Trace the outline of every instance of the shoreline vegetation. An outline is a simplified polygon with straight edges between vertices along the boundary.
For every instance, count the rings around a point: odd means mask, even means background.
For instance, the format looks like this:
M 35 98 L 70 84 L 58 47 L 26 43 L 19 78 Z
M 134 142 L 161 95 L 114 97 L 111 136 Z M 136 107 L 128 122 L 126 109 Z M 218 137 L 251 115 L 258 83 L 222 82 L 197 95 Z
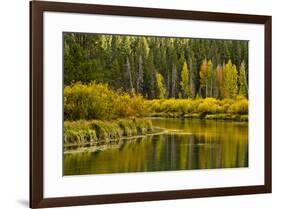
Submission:
M 128 93 L 121 90 L 114 91 L 106 84 L 99 84 L 95 82 L 91 82 L 90 84 L 82 84 L 80 81 L 71 85 L 64 87 L 64 119 L 72 121 L 77 120 L 112 120 L 121 118 L 140 117 L 170 117 L 189 118 L 212 119 L 239 120 L 247 121 L 248 109 L 248 101 L 244 96 L 239 95 L 234 99 L 216 99 L 211 97 L 205 98 L 198 97 L 195 99 L 188 98 L 184 99 L 177 99 L 173 98 L 165 99 L 156 99 L 150 100 L 145 98 L 141 95 L 134 93 Z
M 79 145 L 99 145 L 107 143 L 116 142 L 122 139 L 129 139 L 130 137 L 143 136 L 149 134 L 153 134 L 161 130 L 152 126 L 151 120 L 136 118 L 130 119 L 121 119 L 110 121 L 94 120 L 88 121 L 84 120 L 74 121 L 64 121 L 64 147 Z
M 96 146 L 107 143 L 116 142 L 124 138 L 143 136 L 150 134 L 154 134 L 161 131 L 159 128 L 153 127 L 149 117 L 187 118 L 239 121 L 248 122 L 248 100 L 242 96 L 238 96 L 234 99 L 199 98 L 193 99 L 189 98 L 183 99 L 157 99 L 149 100 L 138 94 L 111 90 L 107 84 L 99 84 L 95 82 L 88 84 L 82 84 L 80 81 L 64 87 L 64 147 L 85 145 Z

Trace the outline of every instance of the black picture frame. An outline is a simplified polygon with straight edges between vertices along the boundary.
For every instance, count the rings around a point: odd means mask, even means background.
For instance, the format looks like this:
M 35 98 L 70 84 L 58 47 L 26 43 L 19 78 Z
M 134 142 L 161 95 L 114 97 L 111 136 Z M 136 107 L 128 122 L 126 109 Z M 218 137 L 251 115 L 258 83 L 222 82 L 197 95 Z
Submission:
M 36 208 L 83 205 L 129 202 L 191 198 L 217 196 L 268 193 L 272 192 L 272 174 L 271 145 L 272 133 L 271 129 L 272 113 L 272 92 L 271 88 L 272 84 L 271 75 L 272 69 L 272 31 L 271 24 L 272 20 L 271 16 L 250 15 L 240 14 L 206 12 L 175 10 L 131 7 L 85 4 L 32 1 L 30 4 L 30 208 Z M 47 11 L 89 14 L 100 14 L 122 16 L 128 16 L 175 19 L 211 21 L 260 24 L 264 25 L 264 33 L 265 37 L 264 41 L 265 53 L 264 77 L 265 87 L 264 103 L 265 107 L 264 146 L 264 185 L 257 185 L 234 187 L 214 188 L 152 192 L 100 195 L 66 197 L 48 198 L 44 198 L 43 191 L 43 116 L 43 53 L 43 13 Z

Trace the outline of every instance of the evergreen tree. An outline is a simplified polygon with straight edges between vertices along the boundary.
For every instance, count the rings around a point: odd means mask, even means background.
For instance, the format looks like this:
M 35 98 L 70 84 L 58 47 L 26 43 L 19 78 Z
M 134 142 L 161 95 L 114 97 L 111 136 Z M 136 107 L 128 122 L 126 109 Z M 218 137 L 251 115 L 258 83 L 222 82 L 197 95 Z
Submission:
M 156 94 L 155 89 L 155 76 L 156 78 L 155 72 L 155 68 L 153 60 L 154 60 L 153 54 L 152 51 L 150 51 L 146 62 L 145 64 L 144 73 L 144 92 L 148 98 L 152 98 L 151 99 L 155 98 Z
M 68 85 L 77 81 L 84 83 L 95 81 L 99 83 L 107 83 L 116 90 L 121 89 L 126 92 L 136 92 L 148 98 L 152 99 L 159 96 L 157 92 L 156 68 L 163 79 L 166 92 L 164 95 L 168 98 L 177 97 L 179 93 L 186 97 L 195 98 L 197 94 L 203 97 L 213 97 L 221 99 L 226 98 L 234 98 L 238 94 L 248 96 L 248 41 L 224 40 L 192 39 L 178 38 L 154 37 L 116 35 L 103 35 L 76 33 L 64 33 L 64 84 Z M 183 89 L 183 69 L 184 63 L 186 63 L 188 79 L 187 82 L 188 96 Z M 240 66 L 238 74 L 236 66 Z

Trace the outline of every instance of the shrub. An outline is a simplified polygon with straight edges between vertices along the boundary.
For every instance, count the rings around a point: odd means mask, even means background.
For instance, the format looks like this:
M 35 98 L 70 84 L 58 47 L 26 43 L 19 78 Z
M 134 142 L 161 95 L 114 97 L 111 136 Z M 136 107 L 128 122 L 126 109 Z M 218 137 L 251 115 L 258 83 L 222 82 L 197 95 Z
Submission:
M 236 114 L 248 114 L 248 100 L 245 98 L 240 98 L 240 99 L 235 101 L 234 103 L 229 106 L 228 111 L 229 113 Z
M 196 104 L 200 102 L 199 98 L 198 100 L 185 99 L 184 101 L 183 99 L 180 101 L 181 105 L 181 109 L 182 113 L 187 114 L 194 112 L 198 105 L 199 104 Z
M 86 85 L 81 83 L 82 82 L 78 82 L 71 85 L 64 87 L 64 116 L 66 120 L 93 119 L 104 119 L 108 120 L 117 118 L 121 117 L 142 116 L 147 114 L 147 107 L 142 96 L 134 94 L 122 93 L 115 91 L 111 90 L 107 84 L 98 84 L 94 82 Z
M 219 112 L 220 108 L 218 100 L 217 100 L 213 98 L 207 98 L 203 100 L 202 101 L 199 105 L 197 109 L 197 112 L 206 114 L 210 113 L 214 114 L 218 112 Z
M 190 115 L 197 114 L 202 118 L 209 114 L 223 114 L 244 115 L 248 114 L 248 100 L 242 96 L 237 96 L 236 99 L 228 99 L 220 100 L 213 98 L 179 99 L 162 99 L 146 100 L 141 95 L 119 91 L 114 91 L 106 84 L 98 84 L 94 82 L 84 85 L 80 81 L 69 86 L 65 86 L 64 91 L 64 114 L 65 120 L 77 120 L 82 119 L 91 120 L 95 119 L 102 120 L 110 120 L 120 118 L 125 118 L 149 116 L 176 117 L 190 117 Z M 125 124 L 121 121 L 119 125 L 124 129 L 125 133 L 130 135 L 135 128 L 131 129 L 132 123 Z M 98 134 L 103 134 L 106 127 L 101 127 Z M 130 131 L 127 130 L 126 126 L 130 126 Z M 136 131 L 142 132 L 142 128 Z
M 217 114 L 217 117 L 231 119 L 230 114 L 239 115 L 248 114 L 248 101 L 245 97 L 237 96 L 236 100 L 230 99 L 219 100 L 214 98 L 209 98 L 203 99 L 199 98 L 195 99 L 176 99 L 156 100 L 146 101 L 148 108 L 150 116 L 163 117 L 194 117 L 191 115 L 197 114 L 197 118 L 201 118 L 207 116 L 205 115 Z M 212 118 L 212 116 L 208 116 L 208 119 Z M 232 118 L 236 120 L 236 115 Z

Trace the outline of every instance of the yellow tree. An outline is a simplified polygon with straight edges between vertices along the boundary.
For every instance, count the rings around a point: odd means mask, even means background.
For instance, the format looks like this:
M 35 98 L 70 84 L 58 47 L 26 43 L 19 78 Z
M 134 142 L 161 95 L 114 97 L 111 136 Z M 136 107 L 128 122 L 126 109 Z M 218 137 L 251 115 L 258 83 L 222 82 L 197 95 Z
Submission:
M 223 96 L 224 89 L 223 88 L 223 67 L 219 64 L 218 66 L 217 64 L 216 71 L 216 80 L 217 86 L 218 98 L 222 98 Z
M 164 99 L 166 96 L 166 89 L 163 76 L 159 73 L 156 74 L 156 78 L 157 94 L 159 99 Z
M 241 95 L 247 98 L 248 94 L 248 89 L 246 76 L 246 72 L 245 65 L 244 61 L 243 61 L 240 66 L 239 71 L 239 95 Z
M 238 91 L 238 84 L 237 86 L 238 79 L 237 70 L 235 65 L 233 64 L 232 64 L 231 60 L 229 60 L 225 67 L 224 72 L 224 97 L 227 98 L 235 99 L 237 95 Z
M 199 71 L 200 81 L 200 92 L 201 96 L 205 95 L 206 97 L 206 82 L 207 66 L 207 61 L 208 60 L 204 59 L 200 67 L 200 73 Z
M 183 97 L 186 98 L 189 96 L 190 92 L 188 81 L 189 81 L 189 74 L 186 61 L 185 61 L 183 65 L 183 67 L 181 73 L 181 80 L 180 85 L 183 92 Z
M 208 60 L 207 66 L 206 81 L 206 97 L 212 97 L 212 93 L 213 91 L 212 86 L 213 88 L 213 82 L 212 84 L 213 80 L 212 72 L 213 70 L 213 65 L 211 60 Z

